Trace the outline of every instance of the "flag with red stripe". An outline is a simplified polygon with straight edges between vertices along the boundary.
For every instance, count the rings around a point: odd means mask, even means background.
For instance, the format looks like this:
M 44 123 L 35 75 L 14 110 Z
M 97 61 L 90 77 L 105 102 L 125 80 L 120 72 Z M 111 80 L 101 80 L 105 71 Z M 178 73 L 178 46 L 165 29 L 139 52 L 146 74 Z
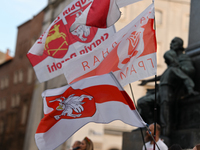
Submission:
M 69 32 L 69 28 L 78 16 L 80 16 L 83 11 L 91 4 L 93 0 L 73 0 L 70 4 L 66 6 L 63 10 L 47 29 L 39 38 L 34 44 L 28 52 L 27 55 L 28 58 L 33 67 L 37 77 L 40 82 L 48 81 L 49 80 L 62 74 L 64 69 L 63 66 L 66 62 L 70 61 L 75 58 L 91 52 L 95 48 L 99 46 L 111 36 L 115 33 L 114 26 L 104 29 L 99 29 L 95 27 L 90 27 L 82 25 L 77 28 L 72 32 Z
M 69 84 L 80 80 L 84 78 L 96 75 L 100 75 L 108 73 L 112 71 L 122 86 L 124 86 L 135 81 L 143 79 L 156 74 L 157 68 L 156 55 L 157 47 L 155 32 L 153 28 L 154 20 L 154 5 L 153 3 L 148 7 L 130 23 L 122 29 L 116 33 L 103 44 L 90 53 L 80 57 L 75 58 L 71 61 L 64 64 L 64 68 L 66 68 L 64 74 Z
M 42 94 L 44 106 L 44 117 L 41 121 L 36 132 L 35 136 L 36 144 L 40 150 L 49 149 L 53 149 L 57 147 L 65 141 L 84 125 L 90 122 L 101 123 L 108 123 L 115 120 L 120 120 L 127 124 L 138 127 L 144 127 L 146 123 L 142 119 L 136 109 L 132 101 L 128 95 L 123 89 L 117 80 L 112 73 L 103 75 L 87 78 L 66 86 L 55 89 L 50 89 L 43 92 Z
M 113 25 L 119 19 L 121 15 L 121 13 L 119 9 L 121 7 L 123 7 L 129 4 L 134 3 L 141 0 L 93 0 L 93 3 L 88 6 L 85 10 L 75 21 L 70 28 L 70 30 L 71 32 L 75 30 L 79 25 L 84 25 L 96 27 L 101 28 L 106 28 Z

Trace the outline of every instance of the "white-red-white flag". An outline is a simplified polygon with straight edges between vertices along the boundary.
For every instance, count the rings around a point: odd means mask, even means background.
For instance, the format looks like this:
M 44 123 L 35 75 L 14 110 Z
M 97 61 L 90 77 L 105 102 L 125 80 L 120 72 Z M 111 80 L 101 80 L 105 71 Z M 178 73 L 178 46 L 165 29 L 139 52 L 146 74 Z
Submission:
M 79 25 L 84 25 L 96 27 L 101 28 L 106 28 L 111 26 L 120 18 L 121 14 L 120 10 L 118 9 L 121 7 L 123 7 L 132 3 L 134 3 L 141 0 L 93 0 L 93 1 L 85 10 L 75 21 L 70 28 L 70 30 L 71 32 L 75 30 Z
M 41 121 L 37 129 L 35 136 L 35 140 L 37 145 L 40 150 L 49 150 L 53 149 L 57 147 L 64 142 L 78 130 L 85 125 L 90 122 L 100 123 L 105 124 L 115 120 L 120 120 L 127 124 L 138 127 L 144 127 L 146 124 L 141 117 L 137 111 L 132 101 L 128 95 L 123 89 L 113 74 L 109 73 L 104 75 L 87 78 L 66 86 L 60 88 L 47 90 L 42 93 L 43 100 L 44 106 L 44 117 Z
M 90 27 L 82 25 L 72 32 L 69 32 L 69 28 L 78 16 L 91 4 L 93 0 L 75 0 L 71 2 L 52 23 L 49 27 L 40 37 L 31 48 L 28 53 L 27 56 L 31 63 L 35 71 L 37 77 L 40 82 L 46 81 L 55 77 L 63 73 L 63 64 L 67 62 L 78 56 L 83 55 L 90 52 L 95 48 L 102 44 L 105 41 L 112 35 L 116 32 L 113 26 L 109 28 L 105 29 L 99 29 L 94 27 Z
M 71 62 L 63 64 L 66 69 L 64 74 L 69 84 L 74 82 L 90 76 L 106 74 L 112 71 L 122 86 L 124 86 L 132 82 L 151 76 L 156 74 L 157 67 L 156 56 L 156 43 L 155 30 L 153 29 L 154 19 L 154 5 L 153 3 L 129 24 L 118 32 L 116 33 L 110 38 L 102 45 L 97 48 L 92 52 L 83 56 L 73 59 Z

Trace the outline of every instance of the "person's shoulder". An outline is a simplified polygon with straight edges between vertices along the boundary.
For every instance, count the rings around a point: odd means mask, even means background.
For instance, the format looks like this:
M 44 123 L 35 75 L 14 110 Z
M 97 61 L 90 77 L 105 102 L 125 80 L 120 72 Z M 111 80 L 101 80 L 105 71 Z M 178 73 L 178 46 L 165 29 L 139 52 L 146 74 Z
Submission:
M 160 149 L 164 150 L 168 150 L 168 147 L 160 138 L 159 141 L 158 141 Z
M 145 145 L 146 147 L 146 148 L 151 147 L 151 146 L 150 142 L 146 142 L 144 147 L 144 145 L 143 144 L 142 150 L 145 150 Z
M 150 143 L 150 141 L 149 141 L 145 143 L 145 145 L 149 145 Z

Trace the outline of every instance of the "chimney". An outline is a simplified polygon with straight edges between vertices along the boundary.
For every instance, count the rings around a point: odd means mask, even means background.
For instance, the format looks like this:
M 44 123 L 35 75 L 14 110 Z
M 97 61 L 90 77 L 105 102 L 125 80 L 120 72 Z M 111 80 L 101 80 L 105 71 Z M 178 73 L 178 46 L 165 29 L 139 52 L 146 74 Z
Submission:
M 12 57 L 9 55 L 10 51 L 11 50 L 7 49 L 5 59 L 5 61 L 7 61 L 13 58 L 14 57 Z

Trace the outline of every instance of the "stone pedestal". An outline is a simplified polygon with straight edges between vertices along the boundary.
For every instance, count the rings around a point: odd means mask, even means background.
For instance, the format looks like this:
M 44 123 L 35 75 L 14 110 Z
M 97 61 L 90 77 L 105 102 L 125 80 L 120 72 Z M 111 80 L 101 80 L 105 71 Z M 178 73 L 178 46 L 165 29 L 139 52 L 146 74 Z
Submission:
M 172 112 L 175 112 L 174 117 L 175 118 L 177 118 L 173 120 L 173 125 L 171 129 L 171 133 L 169 137 L 163 137 L 161 134 L 161 139 L 164 139 L 164 141 L 169 148 L 172 144 L 179 144 L 184 149 L 189 149 L 195 147 L 193 146 L 200 143 L 200 95 L 195 95 L 197 96 L 191 96 L 183 99 L 179 99 L 176 104 L 178 109 L 177 109 Z M 137 150 L 141 150 L 143 145 L 142 135 L 140 129 L 136 129 L 131 132 L 124 132 L 123 135 L 123 143 L 122 150 L 128 150 L 132 149 Z M 143 135 L 145 136 L 146 129 L 142 129 Z
M 140 128 L 142 129 L 138 129 L 131 131 L 133 132 L 124 132 L 123 135 L 122 150 L 142 150 L 143 143 L 143 139 L 142 134 L 142 132 L 145 137 L 145 135 L 146 129 L 144 128 Z

